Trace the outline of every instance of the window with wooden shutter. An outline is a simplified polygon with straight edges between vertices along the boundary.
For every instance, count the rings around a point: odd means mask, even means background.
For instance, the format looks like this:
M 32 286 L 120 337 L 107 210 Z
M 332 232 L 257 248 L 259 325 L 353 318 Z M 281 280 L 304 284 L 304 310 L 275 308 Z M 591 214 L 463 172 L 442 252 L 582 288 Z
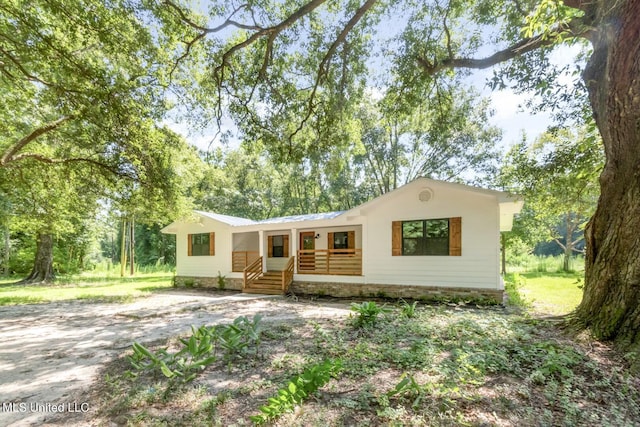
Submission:
M 343 232 L 332 232 L 328 233 L 328 249 L 355 249 L 355 231 L 347 231 Z
M 188 243 L 187 248 L 188 252 L 188 256 L 215 256 L 215 235 L 214 231 L 209 233 L 188 234 Z
M 283 235 L 283 256 L 286 258 L 290 257 L 289 256 L 289 235 Z
M 268 257 L 273 258 L 289 257 L 289 235 L 275 235 L 273 236 L 268 236 Z
M 427 219 L 404 221 L 392 221 L 392 256 L 419 256 L 430 255 L 461 256 L 461 217 L 452 217 L 454 218 Z
M 402 221 L 392 221 L 392 256 L 402 256 Z
M 461 217 L 454 217 L 449 219 L 449 256 L 461 256 L 461 245 L 462 241 L 461 236 Z

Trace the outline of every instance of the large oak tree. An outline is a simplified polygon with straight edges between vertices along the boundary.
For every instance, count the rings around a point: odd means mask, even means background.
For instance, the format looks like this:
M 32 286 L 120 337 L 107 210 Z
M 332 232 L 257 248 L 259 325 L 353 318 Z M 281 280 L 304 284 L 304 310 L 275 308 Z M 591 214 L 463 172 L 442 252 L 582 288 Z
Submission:
M 595 213 L 586 230 L 587 253 L 584 298 L 576 313 L 577 320 L 603 339 L 612 339 L 626 346 L 640 346 L 640 110 L 640 0 L 514 0 L 443 0 L 395 2 L 364 0 L 265 1 L 257 3 L 218 2 L 204 14 L 174 0 L 164 0 L 155 11 L 168 25 L 184 24 L 184 53 L 175 58 L 178 65 L 193 57 L 204 57 L 210 69 L 199 77 L 202 91 L 196 98 L 219 120 L 225 112 L 235 118 L 246 138 L 262 140 L 276 152 L 296 156 L 340 142 L 334 136 L 341 118 L 353 113 L 353 106 L 366 92 L 362 89 L 372 82 L 373 69 L 386 71 L 384 87 L 417 104 L 436 78 L 456 82 L 453 71 L 496 67 L 493 85 L 499 88 L 509 76 L 521 89 L 530 89 L 543 96 L 544 104 L 551 106 L 581 105 L 578 92 L 555 95 L 559 87 L 553 83 L 561 73 L 549 64 L 548 56 L 555 45 L 587 41 L 591 50 L 581 78 L 602 139 L 607 160 L 600 178 L 601 194 Z M 382 46 L 375 38 L 393 31 L 399 28 Z M 308 129 L 313 129 L 315 140 L 309 138 Z
M 167 111 L 166 91 L 172 64 L 167 57 L 172 48 L 171 37 L 150 25 L 143 2 L 122 0 L 92 0 L 74 1 L 52 0 L 10 0 L 0 2 L 0 173 L 0 190 L 10 187 L 15 213 L 28 212 L 29 191 L 43 186 L 35 182 L 44 182 L 46 193 L 29 199 L 35 212 L 48 212 L 47 218 L 64 217 L 63 213 L 83 210 L 90 212 L 95 208 L 82 203 L 63 209 L 57 214 L 50 212 L 60 204 L 47 202 L 65 198 L 65 188 L 70 185 L 80 191 L 88 186 L 102 197 L 114 196 L 126 187 L 135 187 L 144 201 L 158 201 L 156 205 L 169 208 L 178 195 L 175 162 L 186 150 L 186 142 L 157 125 Z M 38 242 L 34 265 L 29 281 L 46 281 L 52 278 L 52 251 L 57 225 L 40 221 L 41 225 L 32 230 Z M 47 175 L 65 174 L 72 183 L 55 180 L 46 181 Z M 31 184 L 16 177 L 32 177 Z

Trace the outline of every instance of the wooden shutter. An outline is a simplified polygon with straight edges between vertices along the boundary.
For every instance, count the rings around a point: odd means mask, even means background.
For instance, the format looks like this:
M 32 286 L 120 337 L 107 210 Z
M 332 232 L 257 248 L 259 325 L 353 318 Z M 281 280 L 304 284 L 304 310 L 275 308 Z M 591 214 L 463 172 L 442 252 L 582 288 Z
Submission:
M 188 239 L 187 244 L 187 248 L 188 256 L 192 256 L 192 234 L 188 234 L 187 237 Z
M 327 248 L 330 249 L 334 249 L 334 234 L 333 232 L 329 232 L 328 235 L 328 243 Z
M 454 217 L 449 219 L 449 256 L 461 256 L 461 217 Z
M 290 257 L 289 256 L 289 235 L 283 235 L 283 256 L 286 258 Z
M 271 258 L 273 257 L 273 236 L 268 236 L 268 257 Z
M 402 256 L 402 221 L 392 221 L 392 256 Z
M 348 245 L 348 249 L 355 249 L 355 231 L 348 231 L 347 237 Z
M 209 239 L 209 254 L 210 256 L 214 256 L 215 254 L 215 234 L 214 232 L 210 232 Z

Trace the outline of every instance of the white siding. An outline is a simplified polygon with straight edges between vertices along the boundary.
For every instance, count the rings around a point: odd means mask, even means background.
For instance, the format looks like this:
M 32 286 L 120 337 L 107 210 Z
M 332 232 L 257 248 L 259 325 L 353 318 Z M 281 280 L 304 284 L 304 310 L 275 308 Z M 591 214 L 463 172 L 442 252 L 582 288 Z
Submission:
M 234 232 L 233 235 L 233 251 L 259 251 L 259 232 Z
M 366 238 L 367 246 L 363 252 L 366 282 L 373 284 L 391 284 L 499 289 L 499 217 L 498 204 L 495 196 L 443 186 L 429 185 L 435 195 L 429 202 L 421 202 L 417 196 L 423 188 L 417 187 L 407 188 L 407 191 L 398 192 L 395 196 L 369 207 L 365 213 L 367 217 Z M 462 256 L 391 256 L 392 221 L 409 220 L 462 217 Z
M 178 227 L 178 231 L 176 235 L 176 248 L 177 276 L 183 276 L 206 277 L 216 277 L 219 270 L 223 276 L 231 273 L 231 244 L 232 240 L 229 226 L 225 224 L 203 217 L 200 223 L 183 223 Z M 187 239 L 188 234 L 208 233 L 215 232 L 215 256 L 188 256 Z

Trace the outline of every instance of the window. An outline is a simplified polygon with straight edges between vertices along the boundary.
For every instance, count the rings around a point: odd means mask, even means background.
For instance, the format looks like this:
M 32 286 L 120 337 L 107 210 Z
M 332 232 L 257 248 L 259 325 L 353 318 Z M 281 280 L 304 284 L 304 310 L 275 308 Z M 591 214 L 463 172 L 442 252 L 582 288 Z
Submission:
M 211 232 L 212 233 L 188 234 L 188 256 L 211 256 L 215 255 L 215 233 Z
M 283 257 L 284 255 L 284 240 L 282 235 L 278 235 L 280 236 L 273 236 L 272 257 Z
M 268 236 L 268 257 L 271 258 L 289 257 L 289 235 L 275 235 L 273 236 Z
M 355 231 L 347 231 L 343 232 L 328 232 L 328 249 L 355 249 Z M 344 253 L 350 253 L 345 251 Z
M 449 255 L 449 219 L 435 219 L 433 220 L 407 221 L 402 223 L 402 235 L 403 239 L 402 252 L 403 255 Z
M 333 249 L 349 249 L 348 233 L 346 232 L 334 232 L 333 235 Z
M 394 221 L 392 224 L 392 256 L 422 256 L 429 255 L 452 256 L 461 256 L 461 217 L 454 218 L 428 219 L 404 221 Z

